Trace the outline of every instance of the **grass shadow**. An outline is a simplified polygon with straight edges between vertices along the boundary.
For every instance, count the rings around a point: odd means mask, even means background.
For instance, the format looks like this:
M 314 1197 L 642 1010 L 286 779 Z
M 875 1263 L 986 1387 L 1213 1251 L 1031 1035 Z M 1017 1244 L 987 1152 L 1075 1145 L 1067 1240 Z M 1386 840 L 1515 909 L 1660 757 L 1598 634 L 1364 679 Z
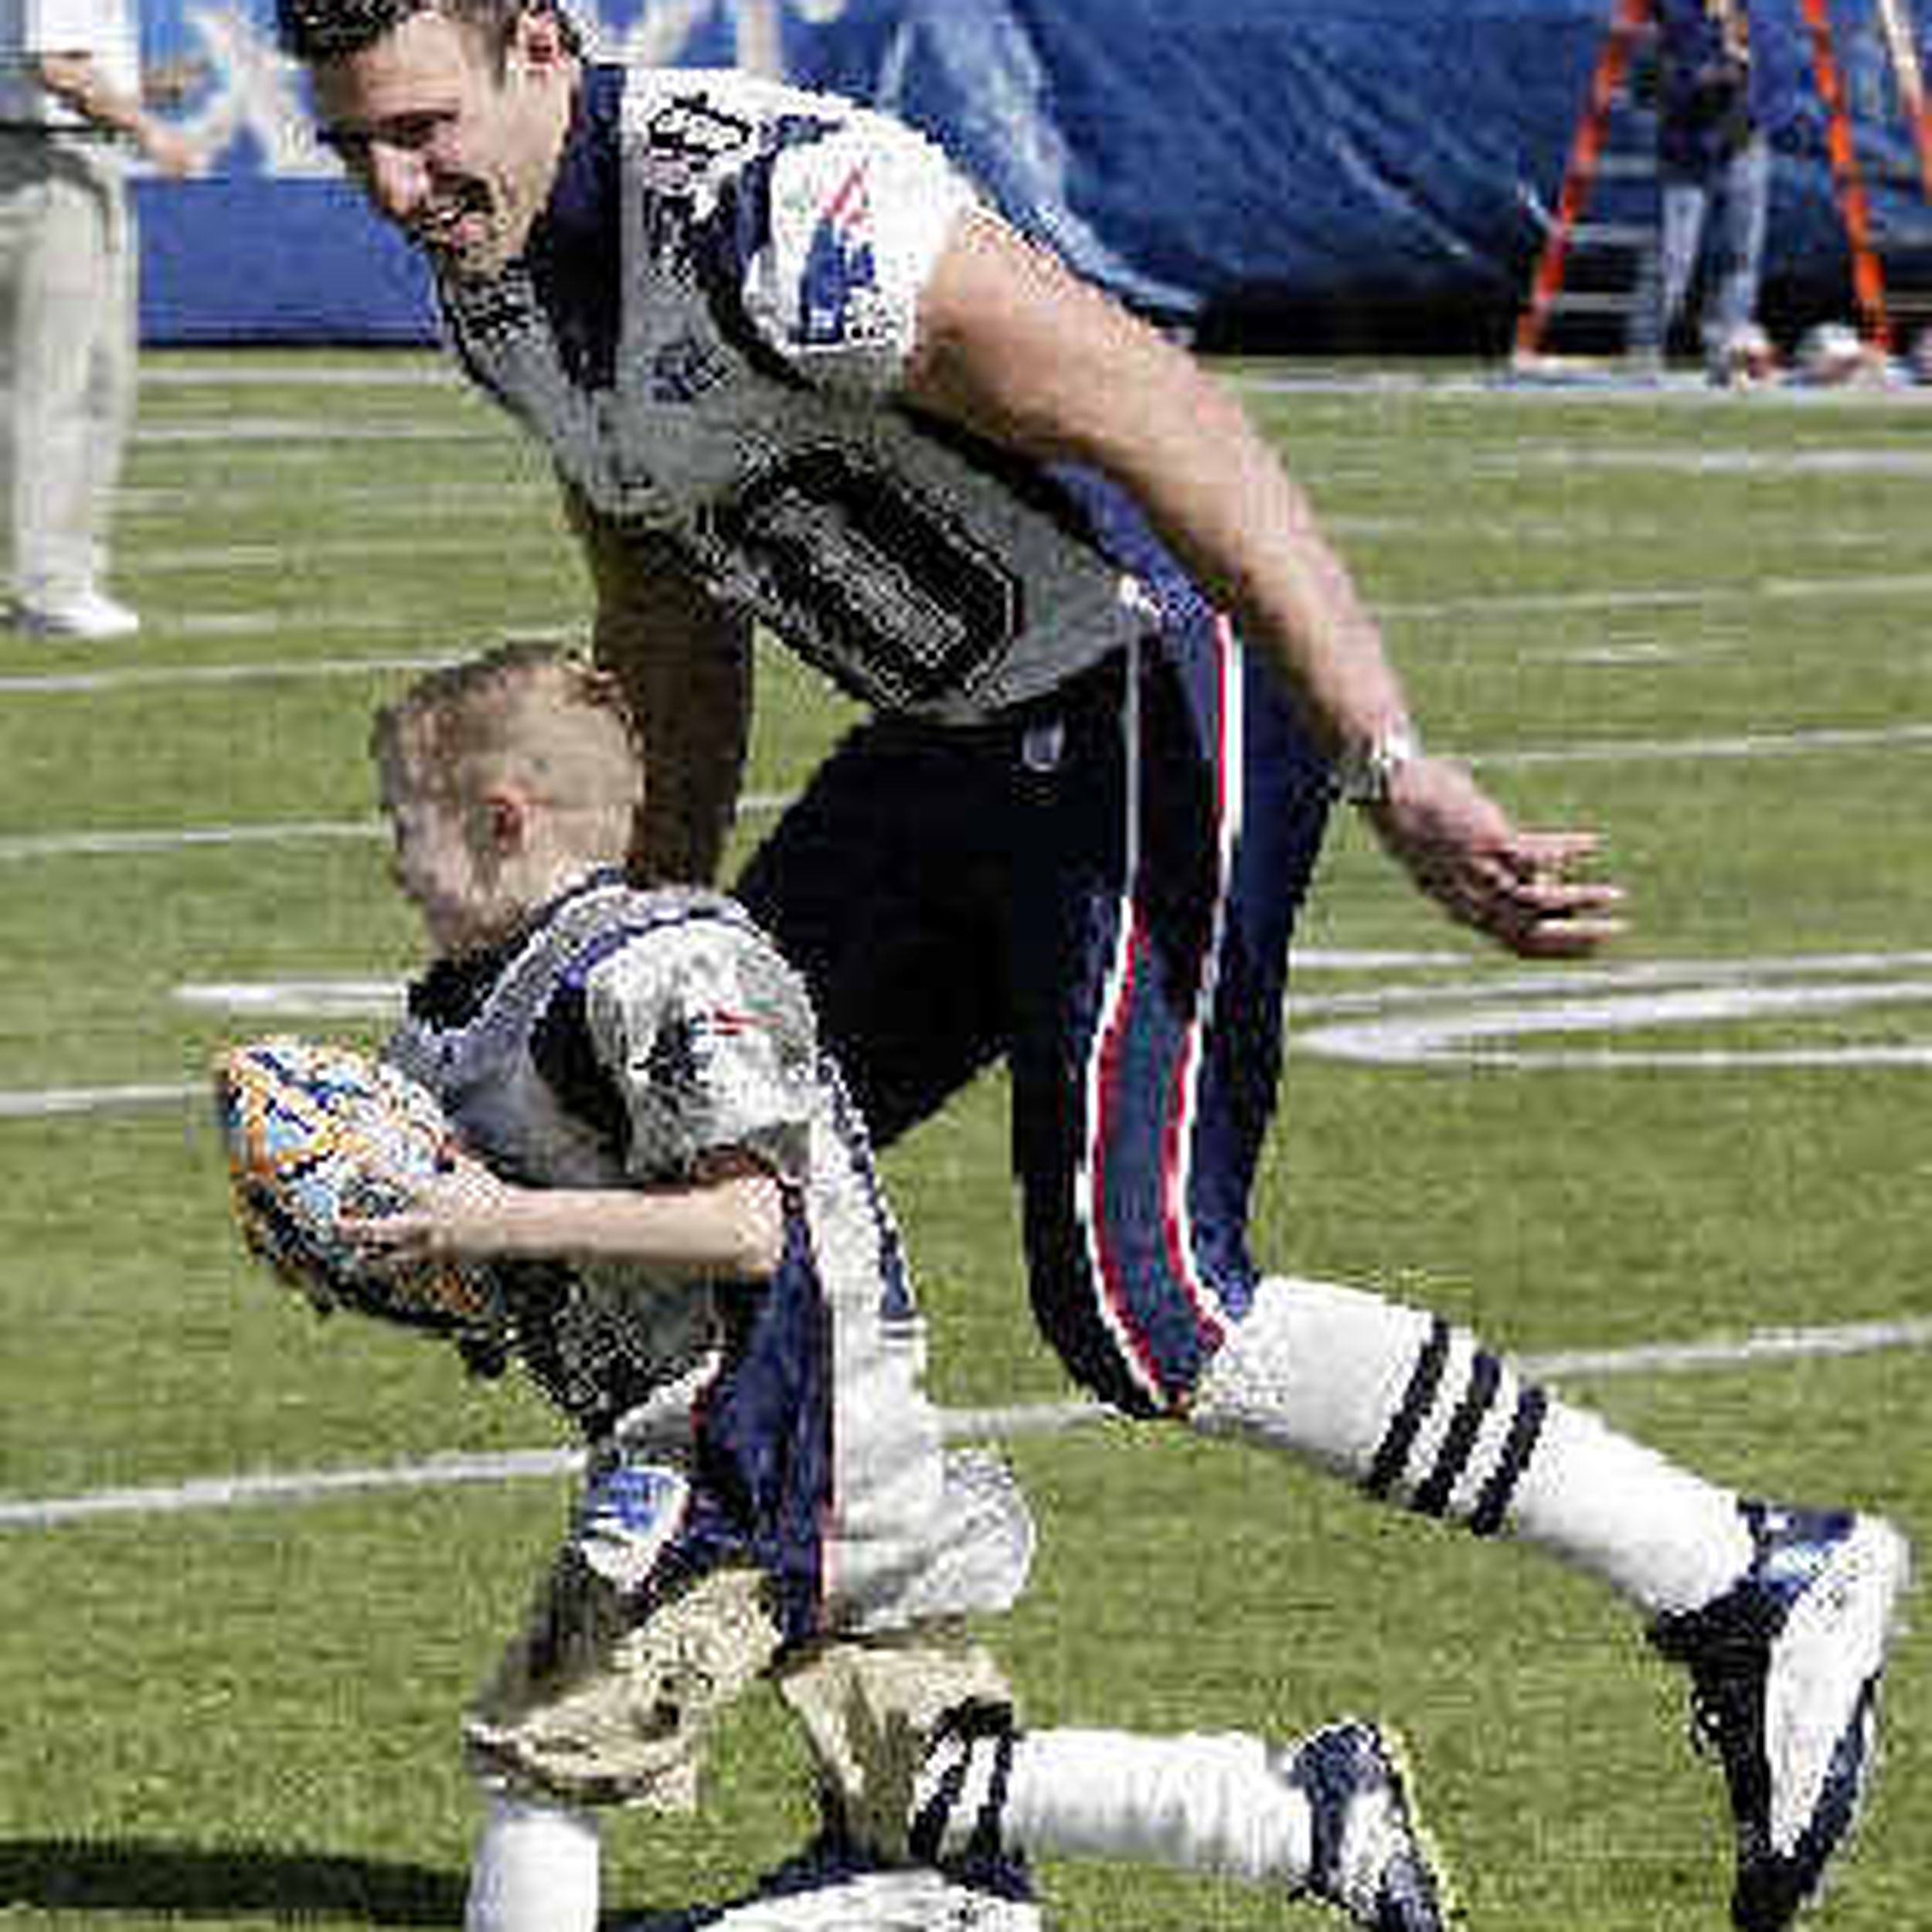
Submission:
M 323 1854 L 213 1848 L 117 1840 L 0 1840 L 0 1912 L 12 1906 L 100 1915 L 118 1911 L 160 1913 L 189 1920 L 253 1914 L 304 1923 L 339 1922 L 376 1926 L 459 1927 L 463 1916 L 466 1878 L 460 1872 Z

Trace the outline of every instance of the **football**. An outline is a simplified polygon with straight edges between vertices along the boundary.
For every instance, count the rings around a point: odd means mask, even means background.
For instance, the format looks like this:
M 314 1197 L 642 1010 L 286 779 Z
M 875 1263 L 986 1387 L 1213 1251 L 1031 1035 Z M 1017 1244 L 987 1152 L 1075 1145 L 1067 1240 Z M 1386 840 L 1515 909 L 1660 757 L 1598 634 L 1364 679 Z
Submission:
M 410 1185 L 447 1169 L 457 1148 L 455 1133 L 433 1096 L 399 1071 L 345 1046 L 274 1037 L 229 1049 L 213 1070 L 218 1116 L 227 1153 L 235 1212 L 247 1247 L 324 1313 L 341 1307 L 410 1325 L 449 1332 L 468 1326 L 484 1307 L 473 1271 L 452 1260 L 398 1260 L 359 1249 L 339 1226 L 345 1213 L 367 1217 L 398 1211 L 408 1200 Z

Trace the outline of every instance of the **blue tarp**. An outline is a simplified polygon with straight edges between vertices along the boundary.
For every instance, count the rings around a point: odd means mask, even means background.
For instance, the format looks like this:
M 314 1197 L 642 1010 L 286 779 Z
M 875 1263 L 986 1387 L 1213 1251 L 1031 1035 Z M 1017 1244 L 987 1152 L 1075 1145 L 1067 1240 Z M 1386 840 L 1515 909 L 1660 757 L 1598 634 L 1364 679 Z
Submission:
M 1009 212 L 1121 294 L 1164 316 L 1193 321 L 1264 308 L 1430 318 L 1451 334 L 1513 314 L 1548 216 L 1610 12 L 1610 0 L 606 0 L 602 15 L 577 11 L 606 48 L 685 65 L 743 64 L 879 102 L 937 134 Z M 274 53 L 271 0 L 167 0 L 148 11 L 151 52 L 198 54 L 210 70 L 189 118 L 219 153 L 213 172 L 189 184 L 143 182 L 145 330 L 151 341 L 420 339 L 430 329 L 420 269 L 362 207 L 312 137 L 301 80 Z M 1770 273 L 1803 284 L 1828 311 L 1845 312 L 1843 255 L 1797 0 L 1756 0 L 1760 53 L 1788 78 Z M 1869 155 L 1909 161 L 1870 0 L 1839 0 L 1837 46 Z

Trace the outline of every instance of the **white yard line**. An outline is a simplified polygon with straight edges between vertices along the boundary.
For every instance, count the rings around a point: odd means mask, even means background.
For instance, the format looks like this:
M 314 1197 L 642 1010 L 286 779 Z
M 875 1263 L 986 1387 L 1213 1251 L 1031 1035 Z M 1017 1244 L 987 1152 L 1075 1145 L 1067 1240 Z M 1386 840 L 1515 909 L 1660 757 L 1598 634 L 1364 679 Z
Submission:
M 347 677 L 434 667 L 456 655 L 453 651 L 426 656 L 420 654 L 192 666 L 102 665 L 94 664 L 66 669 L 0 676 L 0 697 L 98 696 L 127 689 L 164 689 L 188 686 L 230 686 L 257 682 Z M 264 635 L 298 627 L 366 633 L 428 628 L 420 622 L 368 614 L 308 614 L 301 618 L 222 613 L 182 618 L 170 627 L 182 634 L 223 637 Z
M 495 1483 L 567 1474 L 577 1466 L 579 1458 L 570 1450 L 549 1450 L 433 1457 L 417 1464 L 294 1471 L 261 1471 L 234 1476 L 201 1478 L 172 1485 L 113 1488 L 42 1501 L 0 1499 L 0 1528 L 44 1528 L 107 1517 L 182 1515 L 276 1502 L 312 1502 L 345 1495 L 400 1489 L 437 1488 L 480 1482 Z
M 1456 754 L 1473 767 L 1505 769 L 1577 764 L 1771 759 L 1849 752 L 1916 751 L 1932 745 L 1932 723 L 1908 721 L 1883 726 L 1815 729 L 1680 738 L 1614 739 L 1563 746 L 1461 752 Z M 196 847 L 380 838 L 384 832 L 379 821 L 301 821 L 200 827 L 109 831 L 71 830 L 0 837 L 0 863 L 71 857 L 165 853 Z M 0 696 L 102 689 L 121 684 L 240 682 L 245 679 L 368 676 L 430 668 L 453 661 L 446 656 L 329 660 L 290 666 L 211 667 L 198 671 L 80 673 L 42 678 L 0 678 Z M 755 816 L 782 811 L 795 794 L 767 792 L 747 794 L 740 810 Z
M 556 500 L 556 485 L 543 471 L 533 469 L 526 476 L 474 479 L 443 477 L 427 492 L 421 478 L 405 473 L 387 481 L 331 481 L 327 499 L 332 519 L 360 509 L 387 512 L 399 505 L 406 507 L 411 526 L 455 517 L 478 508 L 510 510 L 522 502 L 553 506 Z M 203 512 L 222 505 L 235 504 L 258 510 L 262 499 L 261 481 L 230 475 L 214 479 L 197 478 L 192 486 L 131 483 L 119 492 L 117 507 L 124 519 L 166 517 L 171 532 L 185 507 Z M 384 527 L 394 527 L 393 519 L 385 515 Z M 145 546 L 137 552 L 145 560 Z
M 1872 1353 L 1932 1347 L 1932 1317 L 1802 1328 L 1769 1329 L 1691 1343 L 1644 1345 L 1614 1350 L 1562 1352 L 1522 1358 L 1518 1366 L 1536 1379 L 1554 1381 L 1682 1374 L 1747 1367 L 1767 1363 L 1845 1358 Z
M 444 443 L 511 444 L 514 439 L 499 423 L 487 419 L 420 423 L 381 417 L 225 417 L 211 420 L 141 423 L 134 431 L 138 444 L 165 447 L 249 446 L 264 447 L 281 456 L 298 454 L 311 447 L 369 442 Z
M 1784 732 L 1764 732 L 1679 738 L 1622 739 L 1562 747 L 1468 753 L 1468 763 L 1492 768 L 1606 763 L 1644 763 L 1781 758 L 1853 751 L 1917 750 L 1932 746 L 1932 723 L 1908 721 L 1880 726 L 1847 728 L 1823 727 Z
M 349 1495 L 564 1477 L 580 1467 L 578 1452 L 558 1448 L 432 1456 L 417 1462 L 307 1471 L 262 1471 L 144 1487 L 120 1487 L 55 1498 L 0 1498 L 0 1529 L 43 1529 L 114 1518 L 181 1515 L 267 1505 L 303 1505 Z M 1693 1342 L 1522 1356 L 1515 1364 L 1522 1374 L 1538 1380 L 1593 1379 L 1714 1372 L 1801 1360 L 1840 1359 L 1872 1353 L 1932 1346 L 1932 1318 L 1756 1332 Z M 1091 1401 L 1070 1401 L 941 1412 L 948 1440 L 980 1441 L 1062 1431 L 1106 1420 L 1112 1413 Z
M 270 352 L 252 349 L 236 356 L 206 349 L 187 352 L 180 360 L 144 361 L 140 377 L 143 389 L 245 387 L 332 388 L 436 387 L 474 397 L 474 389 L 446 356 L 430 349 L 418 352 L 400 348 L 393 351 L 377 350 L 366 365 L 361 353 L 338 361 L 316 362 L 303 357 L 282 359 Z
M 367 842 L 384 835 L 381 821 L 372 819 L 349 821 L 291 821 L 274 824 L 97 832 L 75 832 L 0 838 L 0 863 L 80 857 L 145 855 L 206 848 L 349 841 Z
M 1587 614 L 1591 613 L 1757 606 L 1762 604 L 1826 600 L 1835 603 L 1879 599 L 1922 599 L 1932 594 L 1932 574 L 1866 573 L 1839 577 L 1760 579 L 1747 583 L 1472 595 L 1417 602 L 1386 601 L 1376 604 L 1376 614 L 1384 621 L 1419 621 L 1521 615 Z
M 434 557 L 475 561 L 480 540 L 473 529 L 464 534 L 432 538 L 417 534 L 399 537 L 363 536 L 304 540 L 301 556 L 306 566 L 330 560 L 362 566 L 373 562 L 420 562 Z M 142 549 L 140 568 L 143 576 L 209 571 L 285 573 L 290 556 L 287 546 L 270 541 Z M 556 551 L 554 539 L 546 530 L 537 529 L 519 534 L 532 555 L 549 559 Z M 503 561 L 507 539 L 498 532 L 490 539 L 492 563 Z
M 230 685 L 257 682 L 328 679 L 419 673 L 454 662 L 461 654 L 454 649 L 447 651 L 182 666 L 120 665 L 0 677 L 0 696 L 95 695 L 123 689 Z M 295 620 L 263 619 L 222 614 L 183 620 L 179 629 L 202 626 L 209 634 L 231 628 L 272 629 L 294 625 Z M 400 620 L 311 614 L 302 621 L 328 628 L 383 629 L 400 627 Z M 500 641 L 567 641 L 580 634 L 569 628 L 518 628 L 503 632 Z
M 90 1087 L 0 1092 L 0 1121 L 53 1118 L 104 1112 L 117 1113 L 206 1100 L 209 1090 L 206 1084 L 175 1083 Z
M 350 821 L 300 821 L 173 828 L 91 832 L 81 830 L 0 837 L 0 864 L 74 857 L 135 856 L 170 853 L 202 848 L 379 840 L 388 836 L 386 823 L 373 818 Z M 791 794 L 752 792 L 741 799 L 738 810 L 747 816 L 762 816 L 781 811 L 791 800 Z

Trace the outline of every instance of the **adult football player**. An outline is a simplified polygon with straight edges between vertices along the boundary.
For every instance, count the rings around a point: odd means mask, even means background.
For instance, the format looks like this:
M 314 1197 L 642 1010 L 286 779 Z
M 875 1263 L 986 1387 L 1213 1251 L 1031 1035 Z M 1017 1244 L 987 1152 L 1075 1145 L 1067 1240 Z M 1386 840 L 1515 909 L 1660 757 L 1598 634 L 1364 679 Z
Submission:
M 1017 236 L 924 139 L 850 103 L 736 75 L 595 63 L 550 0 L 280 0 L 284 41 L 311 70 L 321 128 L 376 206 L 429 257 L 455 357 L 550 453 L 596 583 L 597 651 L 627 682 L 655 776 L 633 860 L 640 877 L 709 875 L 741 769 L 754 622 L 872 707 L 750 864 L 738 891 L 811 982 L 829 1036 L 880 1137 L 920 1121 L 992 1059 L 1008 1060 L 1035 1311 L 1070 1369 L 1117 1409 L 1294 1451 L 1419 1511 L 1529 1538 L 1633 1598 L 1716 1716 L 1737 1820 L 1736 1919 L 1754 1932 L 1782 1927 L 1814 1889 L 1865 1787 L 1889 1614 L 1907 1563 L 1903 1539 L 1880 1521 L 1747 1505 L 1532 1386 L 1465 1332 L 1363 1292 L 1259 1272 L 1247 1248 L 1247 1195 L 1276 1090 L 1287 941 L 1335 798 L 1365 811 L 1386 849 L 1449 913 L 1522 955 L 1585 955 L 1618 929 L 1617 889 L 1577 873 L 1590 836 L 1522 830 L 1458 766 L 1425 753 L 1374 625 L 1295 487 L 1231 400 L 1185 355 Z

